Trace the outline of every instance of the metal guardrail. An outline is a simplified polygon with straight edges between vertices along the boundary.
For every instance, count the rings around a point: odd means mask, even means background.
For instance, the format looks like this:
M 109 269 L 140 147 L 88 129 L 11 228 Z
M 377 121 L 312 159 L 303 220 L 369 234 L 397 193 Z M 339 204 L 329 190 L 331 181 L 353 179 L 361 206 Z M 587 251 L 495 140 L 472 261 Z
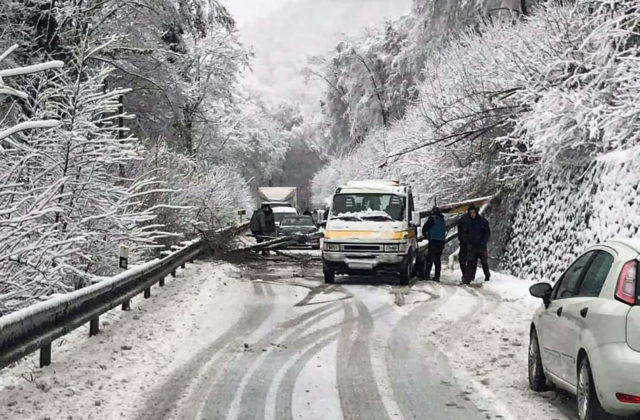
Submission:
M 130 299 L 143 292 L 146 299 L 151 296 L 151 287 L 157 283 L 162 287 L 168 274 L 175 277 L 178 267 L 185 268 L 187 262 L 192 262 L 206 249 L 206 243 L 202 240 L 196 240 L 183 248 L 161 259 L 152 261 L 90 286 L 28 307 L 0 318 L 0 369 L 40 349 L 40 367 L 48 366 L 51 362 L 51 343 L 89 321 L 91 337 L 99 332 L 99 316 L 119 305 L 125 310 L 129 309 Z M 214 232 L 220 235 L 240 230 L 248 224 L 226 228 Z

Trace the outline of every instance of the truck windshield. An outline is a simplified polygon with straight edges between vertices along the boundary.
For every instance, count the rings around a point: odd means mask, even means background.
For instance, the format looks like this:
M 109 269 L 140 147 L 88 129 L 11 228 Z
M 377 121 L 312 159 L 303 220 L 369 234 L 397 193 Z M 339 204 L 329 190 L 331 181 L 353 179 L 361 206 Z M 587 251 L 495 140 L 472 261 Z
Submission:
M 403 221 L 405 217 L 405 197 L 392 194 L 354 193 L 352 194 L 337 194 L 334 196 L 331 214 L 333 218 L 360 220 L 391 221 Z

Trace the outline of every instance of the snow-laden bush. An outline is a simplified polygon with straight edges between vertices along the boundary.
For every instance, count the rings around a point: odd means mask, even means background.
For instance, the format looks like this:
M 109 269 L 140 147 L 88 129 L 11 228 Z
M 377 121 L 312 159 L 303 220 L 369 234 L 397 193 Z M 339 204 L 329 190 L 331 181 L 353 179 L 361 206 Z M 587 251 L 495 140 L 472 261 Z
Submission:
M 145 204 L 154 209 L 158 216 L 157 223 L 161 223 L 168 232 L 192 235 L 204 231 L 216 229 L 237 222 L 238 218 L 237 210 L 250 210 L 253 206 L 249 187 L 237 168 L 229 165 L 207 165 L 196 162 L 179 153 L 170 151 L 162 146 L 157 146 L 145 153 L 145 164 L 141 169 L 160 179 L 162 188 L 149 195 Z

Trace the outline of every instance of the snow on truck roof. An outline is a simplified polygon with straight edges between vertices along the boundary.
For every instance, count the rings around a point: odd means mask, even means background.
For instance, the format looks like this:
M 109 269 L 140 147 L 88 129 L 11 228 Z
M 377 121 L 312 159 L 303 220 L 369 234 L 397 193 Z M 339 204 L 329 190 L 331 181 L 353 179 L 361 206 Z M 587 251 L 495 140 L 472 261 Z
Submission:
M 361 180 L 357 181 L 349 181 L 346 186 L 355 187 L 360 187 L 379 186 L 383 185 L 384 186 L 394 186 L 396 187 L 400 185 L 399 181 L 395 180 Z
M 266 197 L 270 200 L 276 202 L 280 201 L 283 202 L 288 200 L 294 196 L 296 192 L 296 187 L 261 187 L 257 190 L 262 196 Z
M 340 193 L 374 192 L 380 192 L 392 194 L 403 195 L 406 193 L 406 186 L 400 185 L 399 181 L 391 180 L 363 180 L 359 181 L 350 181 L 345 185 L 340 187 Z
M 287 207 L 282 206 L 278 207 L 272 207 L 272 211 L 275 213 L 293 213 L 297 214 L 297 210 L 296 209 L 292 207 Z

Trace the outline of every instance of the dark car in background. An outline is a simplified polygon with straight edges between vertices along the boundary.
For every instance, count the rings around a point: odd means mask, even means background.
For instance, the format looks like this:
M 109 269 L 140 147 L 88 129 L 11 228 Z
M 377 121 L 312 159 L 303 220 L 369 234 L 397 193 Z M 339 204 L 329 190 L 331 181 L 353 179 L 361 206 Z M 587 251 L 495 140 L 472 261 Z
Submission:
M 306 235 L 316 233 L 318 230 L 312 217 L 308 215 L 286 215 L 281 221 L 277 231 L 277 237 L 296 235 Z M 312 246 L 314 248 L 319 248 L 319 239 L 314 239 L 310 241 L 301 243 L 300 245 Z

